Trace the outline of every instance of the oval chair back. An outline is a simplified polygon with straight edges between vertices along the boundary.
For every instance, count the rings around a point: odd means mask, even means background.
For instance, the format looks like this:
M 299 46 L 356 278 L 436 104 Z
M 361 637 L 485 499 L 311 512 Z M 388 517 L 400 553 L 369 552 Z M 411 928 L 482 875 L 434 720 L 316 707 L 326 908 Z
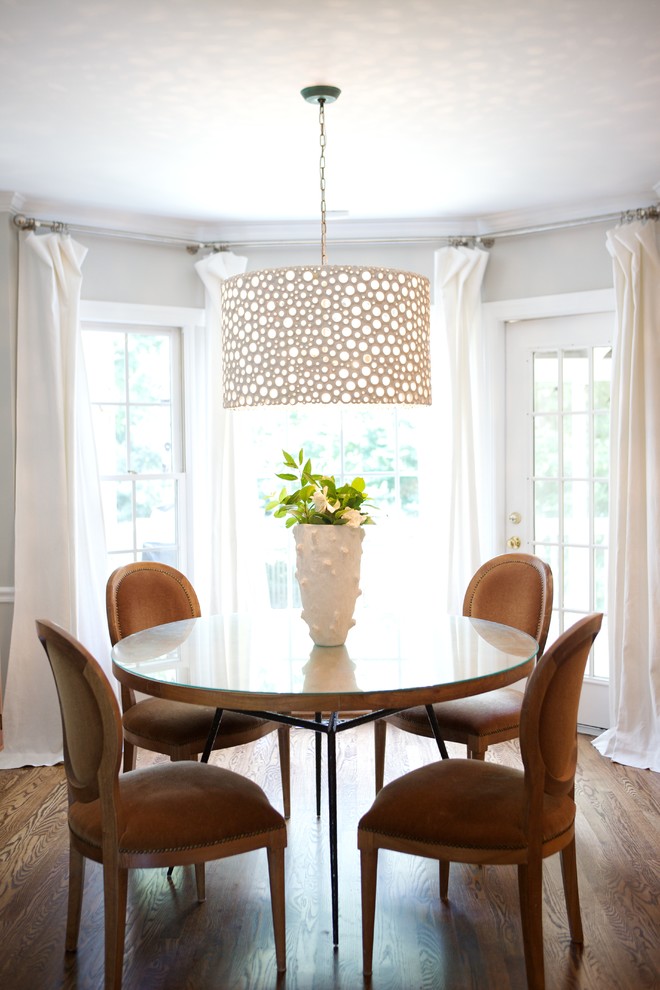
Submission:
M 201 616 L 201 610 L 195 590 L 189 580 L 177 569 L 168 565 L 149 561 L 139 561 L 117 568 L 109 577 L 106 588 L 106 607 L 109 631 L 112 645 L 129 635 L 157 625 Z
M 463 615 L 500 623 L 517 628 L 531 635 L 539 644 L 538 658 L 543 654 L 550 624 L 553 596 L 553 581 L 551 567 L 537 556 L 521 553 L 507 553 L 493 558 L 482 565 L 475 573 L 469 583 L 464 598 Z

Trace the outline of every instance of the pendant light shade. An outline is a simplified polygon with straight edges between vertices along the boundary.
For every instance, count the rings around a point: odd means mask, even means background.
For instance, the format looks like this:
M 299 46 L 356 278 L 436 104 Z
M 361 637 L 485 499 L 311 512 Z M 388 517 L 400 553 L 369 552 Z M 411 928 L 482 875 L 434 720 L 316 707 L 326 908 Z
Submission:
M 325 265 L 261 270 L 235 276 L 222 284 L 224 406 L 229 407 L 315 403 L 371 403 L 430 404 L 429 282 L 421 276 L 390 269 Z
M 431 404 L 430 335 L 430 281 L 421 275 L 366 264 L 359 267 L 326 264 L 324 103 L 336 99 L 340 91 L 333 87 L 311 87 L 302 93 L 308 101 L 320 104 L 322 213 L 321 218 L 321 265 L 258 270 L 228 278 L 221 287 L 223 372 L 223 403 L 226 408 L 317 403 Z

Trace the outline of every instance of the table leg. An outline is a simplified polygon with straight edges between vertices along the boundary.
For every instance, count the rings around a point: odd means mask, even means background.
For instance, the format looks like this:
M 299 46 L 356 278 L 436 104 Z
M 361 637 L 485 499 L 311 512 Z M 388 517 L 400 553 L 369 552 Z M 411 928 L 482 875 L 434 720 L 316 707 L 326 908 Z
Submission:
M 333 941 L 333 946 L 338 946 L 338 873 L 337 850 L 337 782 L 336 759 L 336 737 L 338 713 L 332 713 L 328 723 L 328 779 L 329 813 L 330 860 L 331 870 L 332 927 Z
M 441 735 L 439 725 L 432 705 L 425 706 L 428 718 L 439 750 L 441 755 L 442 759 L 448 759 L 449 755 L 444 741 Z
M 200 761 L 207 764 L 214 745 L 220 725 L 223 713 L 223 709 L 217 708 L 213 720 Z
M 321 814 L 321 781 L 322 759 L 322 743 L 321 734 L 318 730 L 315 734 L 315 776 L 316 798 L 316 811 L 317 819 Z M 315 712 L 315 720 L 318 724 L 322 722 L 322 712 Z

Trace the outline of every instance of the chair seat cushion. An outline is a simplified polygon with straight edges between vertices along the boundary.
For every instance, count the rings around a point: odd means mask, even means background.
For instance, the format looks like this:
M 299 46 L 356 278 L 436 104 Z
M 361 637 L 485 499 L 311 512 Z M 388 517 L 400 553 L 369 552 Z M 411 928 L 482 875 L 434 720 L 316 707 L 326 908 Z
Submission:
M 525 806 L 524 776 L 522 770 L 489 762 L 461 759 L 450 759 L 427 765 L 392 781 L 379 792 L 371 808 L 361 819 L 358 829 L 388 835 L 396 838 L 455 847 L 460 860 L 460 849 L 509 850 L 524 849 L 527 845 L 523 822 L 523 810 Z M 569 796 L 544 796 L 543 824 L 543 843 L 556 838 L 571 828 L 575 815 L 575 804 Z
M 273 808 L 263 790 L 254 782 L 245 777 L 220 767 L 189 761 L 181 761 L 150 766 L 119 775 L 119 792 L 125 828 L 119 839 L 120 853 L 167 852 L 216 845 L 233 839 L 287 827 L 284 818 Z M 101 817 L 100 800 L 84 803 L 76 802 L 69 808 L 69 824 L 73 833 L 86 844 L 101 849 Z
M 433 706 L 441 732 L 448 736 L 452 734 L 484 736 L 513 729 L 519 726 L 523 693 L 515 688 L 503 688 L 466 698 L 440 703 Z M 409 730 L 413 727 L 423 730 L 417 734 L 432 735 L 425 707 L 417 707 L 397 714 L 387 719 L 393 724 Z
M 128 733 L 155 742 L 164 741 L 173 746 L 183 746 L 200 742 L 199 752 L 201 752 L 210 729 L 215 712 L 215 708 L 152 698 L 138 702 L 124 713 L 122 720 L 123 726 Z M 274 723 L 247 714 L 224 711 L 214 749 L 224 748 L 235 743 L 228 741 L 238 736 L 246 736 L 236 742 L 244 742 L 268 733 L 277 728 Z

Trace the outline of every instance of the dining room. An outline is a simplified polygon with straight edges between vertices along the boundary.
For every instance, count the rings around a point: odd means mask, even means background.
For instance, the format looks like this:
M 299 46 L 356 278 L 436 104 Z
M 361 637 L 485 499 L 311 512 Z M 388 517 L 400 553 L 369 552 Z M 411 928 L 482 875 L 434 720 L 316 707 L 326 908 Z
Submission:
M 539 5 L 477 3 L 474 20 L 446 2 L 359 4 L 330 0 L 323 29 L 299 0 L 280 8 L 249 0 L 243 12 L 195 0 L 184 9 L 58 3 L 4 1 L 8 155 L 0 160 L 0 712 L 0 985 L 11 990 L 113 986 L 325 990 L 467 987 L 651 988 L 658 985 L 660 753 L 658 517 L 660 325 L 658 135 L 651 123 L 659 94 L 658 5 L 635 0 L 630 8 L 563 0 L 558 21 Z M 108 837 L 129 808 L 151 800 L 167 849 L 113 847 Z M 520 849 L 496 818 L 518 782 L 534 792 L 543 776 L 546 796 L 523 803 Z M 104 768 L 83 795 L 78 775 L 95 756 Z M 263 821 L 262 830 L 241 827 L 240 808 Z M 225 797 L 233 815 L 209 813 Z M 560 692 L 565 714 L 549 715 Z M 88 800 L 102 783 L 111 797 Z

